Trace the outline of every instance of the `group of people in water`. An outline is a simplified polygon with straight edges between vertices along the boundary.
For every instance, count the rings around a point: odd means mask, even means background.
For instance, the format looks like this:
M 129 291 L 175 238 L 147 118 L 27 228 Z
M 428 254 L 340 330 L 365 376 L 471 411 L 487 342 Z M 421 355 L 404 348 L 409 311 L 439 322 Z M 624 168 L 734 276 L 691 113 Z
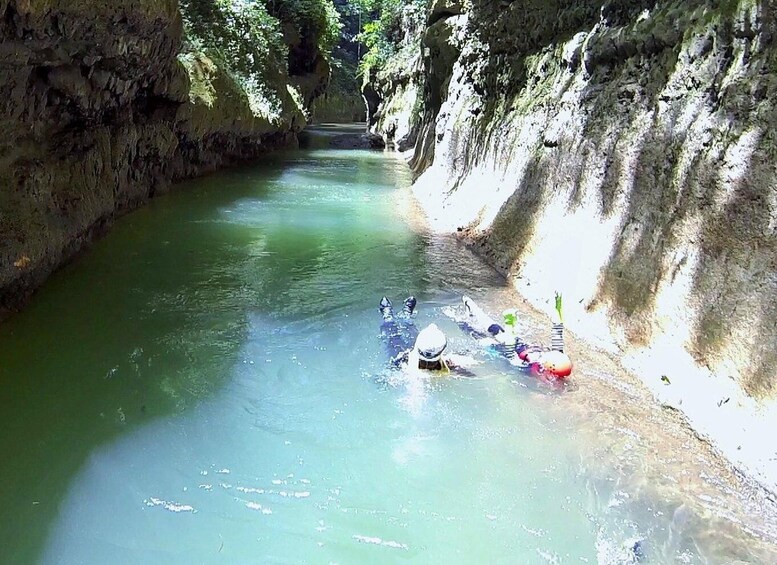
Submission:
M 526 343 L 516 333 L 517 314 L 515 310 L 504 311 L 502 323 L 498 323 L 490 317 L 468 296 L 462 297 L 463 311 L 450 314 L 460 328 L 506 359 L 512 364 L 535 375 L 556 379 L 565 379 L 572 373 L 572 364 L 570 358 L 564 351 L 562 296 L 556 293 L 554 315 L 551 332 L 551 344 L 549 348 Z M 395 312 L 391 301 L 385 296 L 380 300 L 379 311 L 382 316 L 381 334 L 385 341 L 393 365 L 443 373 L 454 372 L 462 374 L 469 374 L 470 359 L 446 352 L 448 342 L 446 336 L 434 322 L 419 331 L 413 322 L 417 301 L 413 295 L 404 300 L 401 312 Z

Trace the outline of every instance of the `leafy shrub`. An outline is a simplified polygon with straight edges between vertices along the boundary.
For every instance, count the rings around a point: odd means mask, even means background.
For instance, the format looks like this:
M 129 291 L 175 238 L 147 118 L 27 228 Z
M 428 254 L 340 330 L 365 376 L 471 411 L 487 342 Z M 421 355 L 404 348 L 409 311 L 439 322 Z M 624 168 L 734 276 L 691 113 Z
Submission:
M 429 4 L 429 0 L 356 0 L 356 4 L 362 9 L 369 13 L 369 19 L 363 23 L 362 29 L 356 39 L 364 44 L 367 50 L 359 65 L 359 73 L 364 76 L 369 76 L 371 70 L 381 70 L 399 51 L 406 32 L 403 28 L 403 17 L 407 16 L 413 20 L 419 25 L 425 16 Z
M 300 37 L 315 38 L 320 52 L 326 57 L 330 58 L 332 50 L 339 40 L 342 27 L 339 13 L 331 0 L 266 0 L 267 10 L 281 21 L 291 23 L 295 28 Z
M 206 52 L 228 66 L 231 71 L 244 76 L 259 75 L 266 79 L 270 79 L 282 74 L 286 64 L 287 48 L 284 44 L 279 21 L 270 15 L 262 2 L 252 2 L 245 0 L 180 0 L 186 32 L 186 38 L 189 50 Z

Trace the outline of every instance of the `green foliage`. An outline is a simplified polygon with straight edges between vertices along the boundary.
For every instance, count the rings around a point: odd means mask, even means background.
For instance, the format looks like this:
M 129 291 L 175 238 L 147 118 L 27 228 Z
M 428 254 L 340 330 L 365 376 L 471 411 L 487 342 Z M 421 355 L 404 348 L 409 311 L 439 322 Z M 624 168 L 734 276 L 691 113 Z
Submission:
M 266 79 L 271 79 L 287 71 L 288 48 L 283 39 L 287 24 L 292 26 L 300 39 L 312 40 L 327 58 L 340 37 L 341 24 L 339 14 L 331 0 L 180 0 L 190 50 L 205 51 L 229 66 L 231 70 L 240 74 L 259 75 Z
M 503 311 L 503 322 L 504 324 L 510 332 L 515 333 L 518 318 L 518 314 L 516 309 L 511 309 Z
M 230 77 L 247 97 L 249 105 L 255 114 L 270 117 L 279 116 L 281 100 L 287 98 L 285 87 L 289 72 L 290 50 L 300 45 L 307 51 L 317 49 L 327 58 L 340 36 L 340 24 L 339 15 L 331 0 L 180 0 L 186 35 L 185 52 L 180 56 L 192 79 L 192 95 L 210 105 L 218 97 L 210 81 L 216 74 L 210 66 L 217 68 Z
M 328 59 L 331 55 L 332 50 L 339 40 L 342 27 L 339 13 L 331 0 L 265 0 L 268 11 L 282 21 L 292 24 L 300 37 L 316 38 L 320 52 Z
M 421 19 L 425 16 L 428 5 L 428 0 L 355 0 L 354 4 L 361 13 L 370 15 L 369 19 L 362 24 L 362 29 L 356 39 L 364 44 L 367 49 L 365 54 L 360 62 L 359 73 L 364 76 L 369 76 L 371 69 L 379 70 L 384 67 L 391 58 L 399 51 L 404 35 L 402 27 L 403 12 L 406 12 L 416 19 Z
M 381 0 L 350 0 L 348 3 L 351 9 L 355 13 L 360 13 L 366 15 L 380 9 L 381 5 Z
M 361 41 L 368 49 L 360 62 L 359 70 L 360 74 L 368 75 L 371 68 L 381 67 L 396 50 L 394 46 L 388 42 L 379 21 L 372 21 L 365 24 L 361 32 L 357 37 L 357 41 Z
M 323 0 L 320 2 L 324 5 L 326 20 L 326 26 L 322 35 L 319 45 L 322 53 L 326 56 L 330 55 L 334 47 L 339 41 L 343 25 L 340 18 L 340 15 L 331 0 Z
M 251 2 L 244 0 L 180 0 L 189 50 L 206 52 L 211 56 L 227 65 L 231 71 L 241 75 L 259 75 L 266 79 L 277 76 L 285 69 L 287 53 L 278 20 L 270 15 L 262 2 Z
M 365 76 L 369 76 L 370 69 L 382 67 L 397 50 L 397 45 L 390 40 L 391 28 L 399 25 L 401 5 L 400 0 L 364 0 L 357 2 L 365 12 L 373 15 L 374 19 L 363 22 L 361 31 L 355 39 L 365 45 L 366 51 L 359 65 L 359 73 Z
M 359 84 L 356 77 L 357 73 L 357 67 L 355 63 L 347 60 L 334 59 L 332 62 L 332 70 L 330 82 L 328 91 L 333 92 L 358 94 L 359 90 Z
M 215 74 L 215 68 L 220 68 L 236 85 L 245 96 L 253 114 L 272 118 L 279 116 L 280 104 L 276 87 L 287 73 L 288 49 L 283 40 L 280 22 L 268 12 L 263 2 L 246 0 L 180 0 L 186 35 L 185 53 L 180 56 L 189 73 L 192 84 L 192 94 L 211 105 L 218 95 L 210 81 Z

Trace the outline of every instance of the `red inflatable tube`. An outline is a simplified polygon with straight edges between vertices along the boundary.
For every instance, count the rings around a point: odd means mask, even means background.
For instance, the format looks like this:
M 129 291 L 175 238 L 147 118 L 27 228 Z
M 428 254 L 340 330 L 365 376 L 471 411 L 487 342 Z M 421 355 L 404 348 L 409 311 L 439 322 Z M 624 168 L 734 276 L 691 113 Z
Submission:
M 519 358 L 530 365 L 532 374 L 536 376 L 541 373 L 551 375 L 557 378 L 565 378 L 571 375 L 573 367 L 570 358 L 564 352 L 543 350 L 535 346 L 530 346 L 518 351 Z
M 558 378 L 566 378 L 571 374 L 573 366 L 570 359 L 565 353 L 558 351 L 549 351 L 542 354 L 540 362 L 544 371 Z

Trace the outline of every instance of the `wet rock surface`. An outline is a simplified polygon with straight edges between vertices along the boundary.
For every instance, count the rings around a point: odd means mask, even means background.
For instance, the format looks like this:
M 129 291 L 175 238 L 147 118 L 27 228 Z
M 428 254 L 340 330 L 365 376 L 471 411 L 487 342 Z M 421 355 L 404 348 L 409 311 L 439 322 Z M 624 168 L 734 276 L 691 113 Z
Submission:
M 415 124 L 414 165 L 420 177 L 414 189 L 438 229 L 456 232 L 511 281 L 535 306 L 542 306 L 556 289 L 568 297 L 567 325 L 591 341 L 619 354 L 665 405 L 684 410 L 699 433 L 716 441 L 717 448 L 772 488 L 777 488 L 775 443 L 759 441 L 760 429 L 768 423 L 777 386 L 777 278 L 777 201 L 775 197 L 777 145 L 771 125 L 777 120 L 773 5 L 767 1 L 619 2 L 509 2 L 478 0 L 462 15 L 436 4 L 436 15 L 421 32 L 426 49 L 420 65 L 428 70 L 409 101 L 401 79 L 377 80 L 373 88 L 383 93 L 373 130 L 388 136 L 398 119 Z M 415 69 L 408 69 L 406 80 L 417 80 Z M 434 30 L 444 22 L 450 33 Z M 416 107 L 411 119 L 402 112 Z
M 178 147 L 173 122 L 179 107 L 188 99 L 187 76 L 175 59 L 181 42 L 182 24 L 175 5 L 134 4 L 124 9 L 81 12 L 78 5 L 40 8 L 35 3 L 10 1 L 0 2 L 0 48 L 5 53 L 0 64 L 0 117 L 4 131 L 0 169 L 2 196 L 0 203 L 0 311 L 15 309 L 48 274 L 108 224 L 113 214 L 133 207 L 153 194 L 169 177 L 164 169 Z

